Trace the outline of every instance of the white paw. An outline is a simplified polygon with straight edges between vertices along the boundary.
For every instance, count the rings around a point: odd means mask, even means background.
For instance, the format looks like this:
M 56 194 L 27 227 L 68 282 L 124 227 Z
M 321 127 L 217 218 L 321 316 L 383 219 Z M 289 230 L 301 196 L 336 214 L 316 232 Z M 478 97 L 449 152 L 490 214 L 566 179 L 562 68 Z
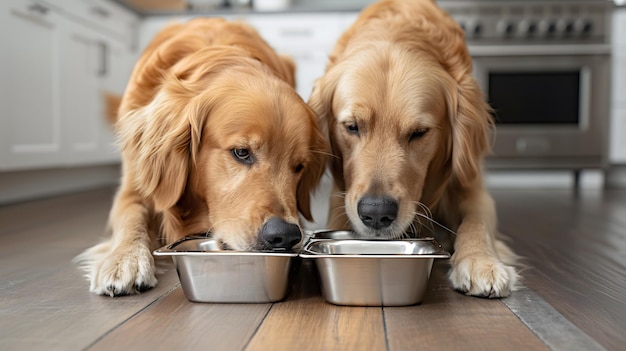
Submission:
M 518 279 L 518 275 L 514 268 L 504 264 L 496 258 L 488 256 L 469 256 L 461 258 L 453 257 L 451 261 L 452 267 L 449 278 L 454 288 L 469 295 L 493 298 L 509 296 L 512 290 L 514 290 Z
M 145 291 L 155 286 L 157 282 L 154 273 L 155 271 L 154 260 L 149 249 L 143 246 L 135 246 L 133 247 L 119 247 L 100 261 L 91 277 L 91 284 L 90 291 L 100 295 L 119 296 L 133 294 Z

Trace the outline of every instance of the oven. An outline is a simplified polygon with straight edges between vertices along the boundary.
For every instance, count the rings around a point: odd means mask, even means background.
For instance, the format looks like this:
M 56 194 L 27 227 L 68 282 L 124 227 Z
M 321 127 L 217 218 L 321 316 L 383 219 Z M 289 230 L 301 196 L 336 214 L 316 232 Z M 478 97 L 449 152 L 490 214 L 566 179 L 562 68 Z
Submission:
M 565 169 L 604 168 L 607 163 L 610 86 L 611 51 L 609 34 L 612 5 L 604 0 L 541 1 L 537 0 L 519 1 L 496 0 L 486 1 L 452 1 L 440 0 L 440 4 L 465 28 L 469 48 L 474 64 L 474 75 L 492 108 L 496 124 L 492 156 L 487 157 L 488 168 L 556 168 Z

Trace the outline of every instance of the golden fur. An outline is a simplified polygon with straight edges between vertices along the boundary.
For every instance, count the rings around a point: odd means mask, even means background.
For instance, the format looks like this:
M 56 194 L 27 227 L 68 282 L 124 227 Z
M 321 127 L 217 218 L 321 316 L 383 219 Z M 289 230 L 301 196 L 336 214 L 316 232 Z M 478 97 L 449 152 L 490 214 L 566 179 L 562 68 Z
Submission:
M 472 75 L 472 63 L 461 28 L 431 0 L 383 0 L 365 9 L 352 27 L 345 32 L 332 52 L 326 73 L 315 85 L 309 103 L 326 126 L 333 154 L 330 165 L 334 180 L 334 193 L 331 199 L 329 227 L 335 229 L 352 229 L 362 235 L 392 238 L 401 237 L 408 231 L 419 231 L 424 220 L 420 215 L 429 215 L 457 232 L 450 276 L 453 287 L 470 295 L 497 297 L 509 295 L 517 280 L 517 274 L 512 265 L 516 257 L 496 235 L 496 215 L 493 200 L 483 187 L 482 158 L 489 150 L 490 128 L 493 124 L 487 104 Z M 359 212 L 359 202 L 365 195 L 397 200 L 397 215 L 387 228 L 374 228 L 366 225 Z
M 299 224 L 298 210 L 306 219 L 311 219 L 309 198 L 324 170 L 327 144 L 313 112 L 294 91 L 294 64 L 290 59 L 278 56 L 249 25 L 217 19 L 195 19 L 185 23 L 170 25 L 160 32 L 146 49 L 136 65 L 120 105 L 115 126 L 122 148 L 122 180 L 110 214 L 111 239 L 85 252 L 81 257 L 91 279 L 91 291 L 112 296 L 139 292 L 155 285 L 153 249 L 187 235 L 210 232 L 228 248 L 243 250 L 263 248 L 257 235 L 269 218 L 277 217 L 288 223 Z M 249 153 L 248 159 L 237 159 L 235 149 Z

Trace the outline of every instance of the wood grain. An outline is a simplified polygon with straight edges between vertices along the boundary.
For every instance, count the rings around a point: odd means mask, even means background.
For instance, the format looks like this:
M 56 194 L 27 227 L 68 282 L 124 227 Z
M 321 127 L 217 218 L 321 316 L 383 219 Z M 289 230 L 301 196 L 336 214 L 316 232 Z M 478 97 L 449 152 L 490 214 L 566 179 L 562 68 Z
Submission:
M 158 276 L 159 282 L 157 287 L 143 294 L 116 298 L 94 295 L 88 291 L 88 283 L 76 267 L 69 263 L 65 267 L 45 277 L 32 280 L 18 285 L 11 289 L 5 289 L 0 300 L 0 350 L 72 350 L 83 349 L 114 328 L 178 285 L 178 280 L 174 269 Z
M 88 292 L 88 283 L 70 259 L 102 237 L 114 189 L 108 188 L 0 208 L 0 349 L 7 350 L 131 349 L 138 350 L 183 349 L 254 350 L 404 350 L 427 349 L 465 350 L 515 349 L 542 350 L 546 346 L 501 301 L 468 297 L 451 290 L 445 277 L 446 263 L 437 261 L 423 304 L 407 307 L 343 307 L 326 303 L 321 295 L 316 271 L 312 262 L 304 261 L 293 281 L 292 290 L 284 301 L 274 304 L 200 304 L 187 301 L 180 289 L 174 268 L 160 275 L 158 287 L 143 294 L 118 298 L 96 296 Z M 523 273 L 526 285 L 564 316 L 608 350 L 623 350 L 626 340 L 626 232 L 626 191 L 613 189 L 593 192 L 584 191 L 577 195 L 565 190 L 499 190 L 493 191 L 500 217 L 500 229 L 511 238 L 511 246 L 524 257 L 528 267 Z M 517 308 L 525 309 L 523 300 Z
M 526 285 L 538 294 L 578 327 L 609 350 L 623 350 L 626 345 L 626 237 L 626 191 L 622 189 L 600 190 L 584 190 L 577 194 L 567 190 L 521 191 L 500 189 L 493 192 L 498 208 L 501 231 L 510 237 L 512 247 L 523 257 L 528 268 L 523 272 Z
M 40 277 L 44 277 L 68 264 L 71 259 L 88 247 L 97 243 L 104 235 L 104 230 L 113 194 L 113 188 L 107 188 L 92 191 L 9 206 L 0 207 L 0 237 L 2 241 L 0 252 L 3 261 L 12 263 L 0 267 L 0 290 Z
M 420 305 L 408 307 L 384 307 L 384 313 L 390 350 L 539 350 L 547 350 L 546 346 L 530 331 L 520 321 L 500 300 L 469 297 L 452 290 L 445 277 L 448 267 L 446 261 L 437 261 L 434 266 L 426 296 Z
M 221 304 L 193 303 L 187 300 L 183 293 L 182 288 L 178 288 L 168 295 L 156 302 L 93 345 L 89 350 L 113 350 L 117 349 L 136 350 L 218 350 L 222 351 L 237 350 L 242 350 L 263 320 L 272 304 Z
M 315 269 L 312 262 L 304 261 L 298 273 L 292 294 L 283 302 L 275 304 L 246 350 L 330 350 L 385 350 L 386 348 L 382 311 L 381 307 L 354 307 L 336 306 L 328 303 L 321 297 Z

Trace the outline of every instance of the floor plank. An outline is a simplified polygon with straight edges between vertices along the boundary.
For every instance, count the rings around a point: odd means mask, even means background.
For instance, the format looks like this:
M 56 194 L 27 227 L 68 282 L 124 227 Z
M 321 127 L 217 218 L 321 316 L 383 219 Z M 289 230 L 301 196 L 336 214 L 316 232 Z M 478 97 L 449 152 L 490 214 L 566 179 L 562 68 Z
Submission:
M 386 350 L 386 344 L 381 307 L 353 307 L 337 306 L 327 303 L 321 296 L 315 269 L 312 261 L 303 261 L 294 284 L 294 290 L 284 302 L 274 304 L 266 319 L 246 349 L 250 351 L 255 350 L 293 350 L 296 344 L 298 350 Z
M 180 287 L 150 306 L 140 314 L 134 317 L 107 335 L 92 346 L 89 350 L 114 350 L 118 349 L 129 350 L 217 350 L 223 351 L 236 350 L 242 350 L 263 320 L 272 304 L 221 304 L 193 303 L 188 301 Z
M 570 190 L 529 191 L 509 190 L 492 191 L 497 203 L 501 231 L 511 238 L 511 246 L 522 256 L 528 267 L 523 273 L 527 285 L 579 328 L 610 350 L 623 350 L 626 346 L 626 248 L 626 191 L 614 189 L 609 191 L 589 190 L 576 194 Z
M 143 294 L 116 298 L 94 295 L 88 291 L 88 282 L 82 277 L 83 273 L 69 262 L 64 268 L 45 277 L 20 284 L 11 289 L 5 289 L 0 300 L 0 350 L 77 350 L 85 348 L 179 284 L 175 271 L 171 270 L 157 277 L 159 283 L 156 288 L 150 290 Z
M 82 272 L 70 261 L 79 253 L 102 238 L 114 190 L 110 187 L 96 190 L 8 206 L 0 206 L 0 237 L 3 241 L 0 250 L 0 341 L 0 350 L 68 350 L 85 348 L 106 333 L 179 284 L 175 270 L 171 269 L 157 276 L 159 283 L 158 287 L 141 295 L 116 298 L 97 296 L 88 291 L 89 285 Z
M 63 267 L 86 248 L 96 243 L 103 237 L 109 210 L 112 202 L 113 188 L 105 188 L 92 191 L 19 204 L 12 206 L 0 206 L 0 237 L 2 241 L 0 248 L 0 256 L 4 262 L 9 262 L 12 264 L 0 266 L 0 292 L 4 289 L 39 277 L 43 277 Z
M 384 313 L 390 350 L 517 350 L 523 346 L 523 350 L 549 350 L 531 331 L 530 332 L 520 321 L 500 300 L 468 297 L 451 289 L 446 277 L 449 266 L 446 261 L 437 261 L 434 266 L 427 292 L 421 304 L 409 307 L 384 307 Z

